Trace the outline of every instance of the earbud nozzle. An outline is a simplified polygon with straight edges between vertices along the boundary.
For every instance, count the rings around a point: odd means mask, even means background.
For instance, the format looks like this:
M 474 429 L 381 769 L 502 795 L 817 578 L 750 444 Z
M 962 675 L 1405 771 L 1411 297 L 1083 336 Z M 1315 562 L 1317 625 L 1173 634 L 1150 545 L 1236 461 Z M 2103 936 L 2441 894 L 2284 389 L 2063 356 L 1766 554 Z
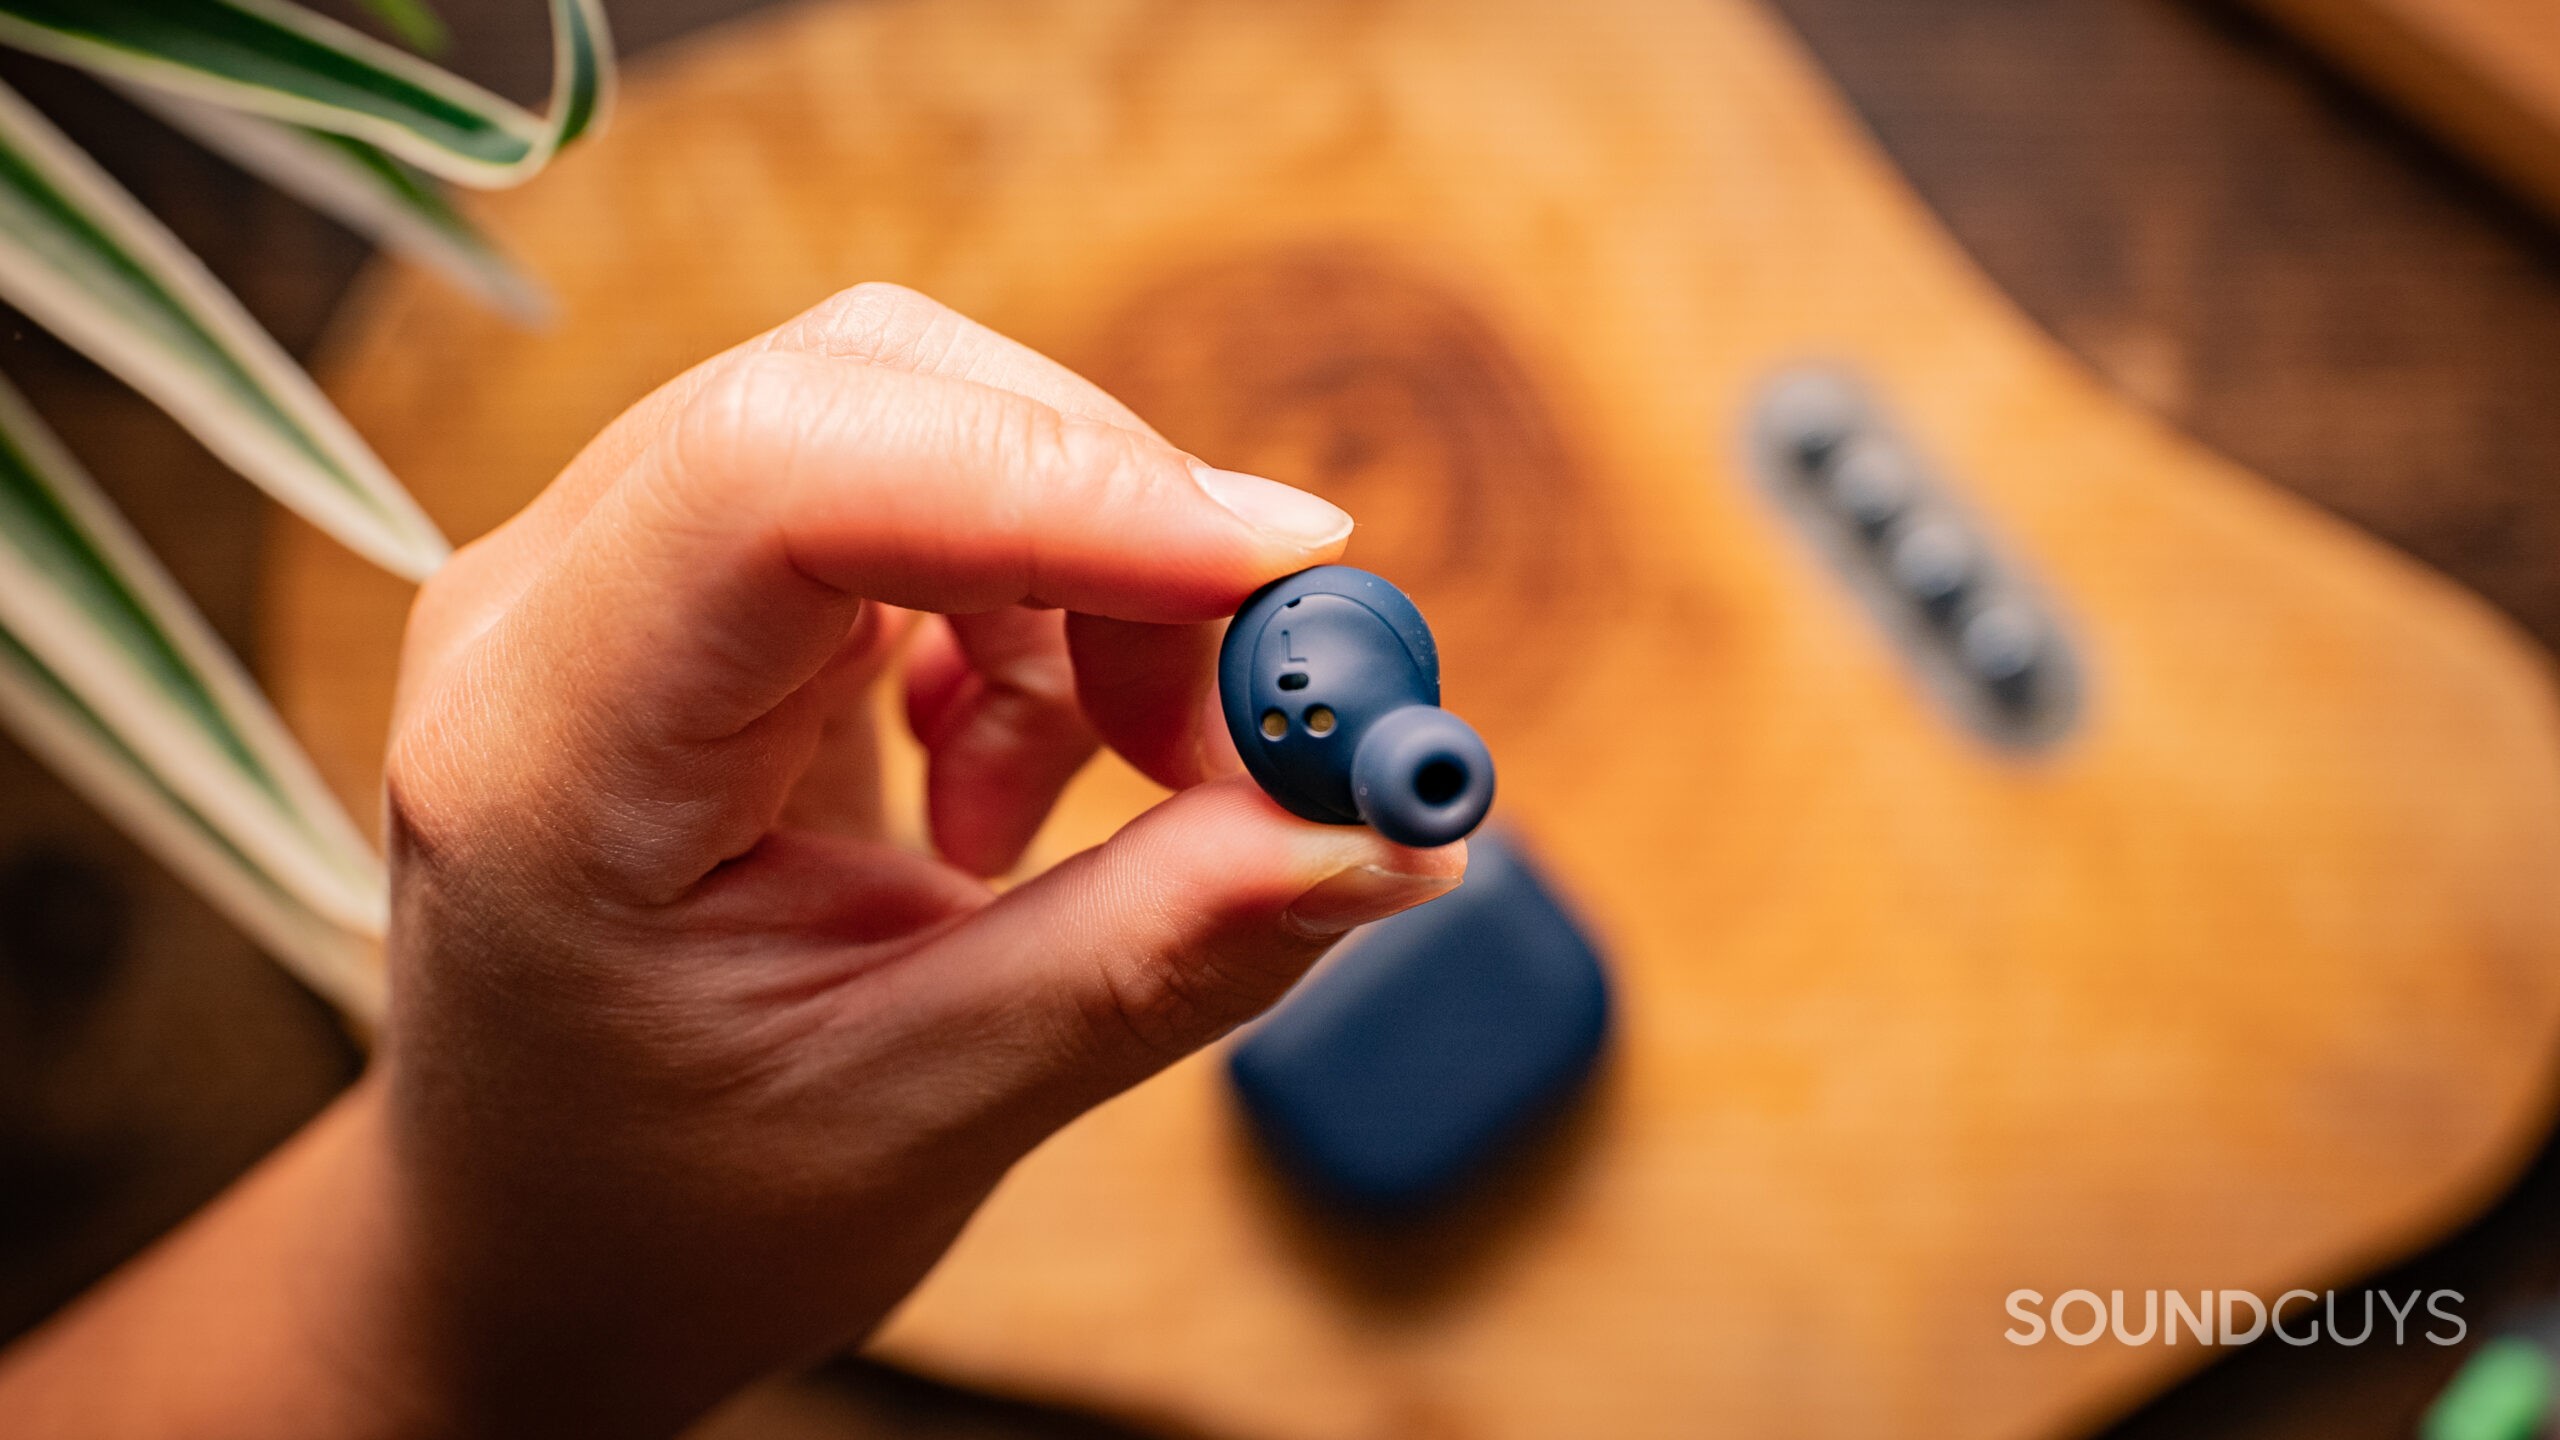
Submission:
M 1416 704 L 1395 711 L 1376 721 L 1362 738 L 1352 764 L 1353 798 L 1364 821 L 1390 841 L 1418 848 L 1437 847 L 1465 837 L 1483 821 L 1493 799 L 1495 777 L 1490 753 L 1470 726 L 1453 714 L 1434 706 Z

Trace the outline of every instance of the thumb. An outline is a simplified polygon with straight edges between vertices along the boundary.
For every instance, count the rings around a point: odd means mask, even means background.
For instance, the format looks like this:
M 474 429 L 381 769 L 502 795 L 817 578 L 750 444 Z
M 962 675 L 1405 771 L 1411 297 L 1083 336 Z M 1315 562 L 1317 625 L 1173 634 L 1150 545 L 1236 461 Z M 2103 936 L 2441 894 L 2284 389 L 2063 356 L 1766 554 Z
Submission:
M 1270 1006 L 1346 931 L 1436 898 L 1459 883 L 1466 863 L 1463 844 L 1421 851 L 1393 845 L 1365 828 L 1319 825 L 1288 816 L 1240 776 L 1181 791 L 1108 840 L 1016 888 L 941 939 L 954 958 L 932 970 L 949 981 L 958 1024 L 943 1033 L 989 1037 L 991 1092 L 1031 1105 L 1043 1125 L 1055 1125 L 1196 1050 Z

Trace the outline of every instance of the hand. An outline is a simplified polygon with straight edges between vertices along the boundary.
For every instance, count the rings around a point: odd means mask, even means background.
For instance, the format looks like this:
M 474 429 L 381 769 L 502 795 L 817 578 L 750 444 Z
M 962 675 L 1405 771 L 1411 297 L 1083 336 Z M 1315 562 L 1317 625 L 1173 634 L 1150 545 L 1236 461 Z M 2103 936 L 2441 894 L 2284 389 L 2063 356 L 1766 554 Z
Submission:
M 1348 928 L 1431 898 L 1457 881 L 1463 851 L 1418 852 L 1289 817 L 1238 776 L 1212 704 L 1218 622 L 1261 583 L 1339 554 L 1351 521 L 1314 496 L 1196 463 L 1079 377 L 906 291 L 866 286 L 687 374 L 622 417 L 523 515 L 462 553 L 419 597 L 409 635 L 387 779 L 393 883 L 392 1008 L 374 1075 L 307 1151 L 330 1241 L 293 1264 L 330 1277 L 334 1368 L 370 1400 L 351 1409 L 469 1434 L 666 1432 L 756 1375 L 857 1340 L 920 1278 L 1009 1165 L 1064 1121 L 1254 1015 Z M 1100 741 L 1178 792 L 1105 843 L 999 895 L 979 879 L 1014 865 L 1057 794 Z M 909 721 L 929 752 L 930 859 L 882 839 L 868 695 L 903 656 Z
M 1294 821 L 1241 779 L 1202 783 L 1234 760 L 1211 704 L 1217 622 L 1263 582 L 1339 554 L 1350 518 L 1301 491 L 1201 467 L 1076 376 L 905 291 L 866 287 L 694 372 L 617 423 L 537 506 L 458 560 L 419 602 L 390 763 L 395 1005 L 384 1051 L 390 1154 L 471 1388 L 499 1406 L 595 1369 L 651 1377 L 650 1415 L 695 1408 L 756 1373 L 856 1339 L 917 1281 L 1008 1165 L 1062 1122 L 1258 1012 L 1344 930 L 1441 893 L 1463 857 L 1401 851 L 1364 832 Z M 977 877 L 1011 866 L 1098 735 L 1177 794 L 1104 845 L 996 898 Z M 893 607 L 953 617 L 926 621 L 907 677 L 940 861 L 879 838 L 867 693 L 907 624 Z

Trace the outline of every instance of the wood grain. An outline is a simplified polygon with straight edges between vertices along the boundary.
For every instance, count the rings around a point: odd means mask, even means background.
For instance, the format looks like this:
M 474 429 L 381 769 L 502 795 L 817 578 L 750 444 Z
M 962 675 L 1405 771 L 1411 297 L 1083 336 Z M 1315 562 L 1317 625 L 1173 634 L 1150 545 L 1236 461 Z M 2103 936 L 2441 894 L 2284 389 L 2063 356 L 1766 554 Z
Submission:
M 2255 8 L 2301 35 L 2358 77 L 2401 105 L 2552 216 L 2560 217 L 2560 9 L 2543 0 L 2248 0 Z
M 2016 316 L 1940 236 L 1766 17 L 1742 4 L 1309 4 L 893 2 L 815 7 L 748 25 L 637 76 L 615 135 L 491 216 L 563 291 L 564 324 L 523 337 L 402 276 L 367 296 L 336 377 L 349 412 L 459 535 L 495 524 L 618 408 L 682 365 L 859 278 L 903 279 L 1093 371 L 1202 453 L 1340 494 L 1367 523 L 1354 557 L 1407 580 L 1444 634 L 1452 699 L 1505 762 L 1505 809 L 1594 918 L 1617 963 L 1627 1019 L 1608 1077 L 1576 1122 L 1450 1222 L 1422 1233 L 1345 1233 L 1293 1208 L 1236 1134 L 1212 1061 L 1185 1066 L 1084 1121 L 1026 1163 L 880 1345 L 932 1373 L 1234 1436 L 1786 1433 L 2043 1434 L 2110 1413 L 2202 1357 L 2192 1350 L 2007 1346 L 2000 1298 L 2011 1288 L 2278 1288 L 2342 1276 L 2438 1227 L 2497 1183 L 2546 1117 L 2559 936 L 2560 740 L 2543 665 L 2475 601 L 2131 412 Z M 2049 762 L 2024 767 L 1978 750 L 1920 697 L 1856 608 L 1736 474 L 1741 395 L 1776 364 L 1814 353 L 1854 360 L 2062 599 L 2090 656 L 2089 729 Z M 285 705 L 351 795 L 370 795 L 402 593 L 304 533 L 279 550 L 269 654 Z M 1043 849 L 1089 842 L 1149 794 L 1107 766 L 1079 786 Z

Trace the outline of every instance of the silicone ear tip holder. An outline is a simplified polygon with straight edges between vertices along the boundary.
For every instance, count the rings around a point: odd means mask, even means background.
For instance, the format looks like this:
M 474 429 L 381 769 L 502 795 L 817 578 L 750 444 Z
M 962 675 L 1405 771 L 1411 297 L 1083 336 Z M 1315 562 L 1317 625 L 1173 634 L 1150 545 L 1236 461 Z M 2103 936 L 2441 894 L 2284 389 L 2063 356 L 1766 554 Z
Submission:
M 1250 774 L 1281 806 L 1306 819 L 1339 824 L 1368 824 L 1391 841 L 1419 848 L 1449 844 L 1475 830 L 1491 808 L 1495 777 L 1490 753 L 1470 726 L 1440 707 L 1438 656 L 1431 632 L 1412 602 L 1384 579 L 1350 566 L 1321 566 L 1288 576 L 1260 590 L 1238 611 L 1221 648 L 1219 679 L 1224 719 Z

